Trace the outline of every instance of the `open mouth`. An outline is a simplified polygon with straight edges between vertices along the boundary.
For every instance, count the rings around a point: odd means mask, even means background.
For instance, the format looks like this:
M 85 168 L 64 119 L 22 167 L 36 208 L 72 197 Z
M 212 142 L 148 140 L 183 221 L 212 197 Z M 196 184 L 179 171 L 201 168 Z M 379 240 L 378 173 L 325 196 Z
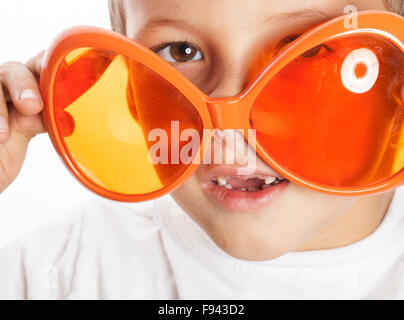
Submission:
M 257 192 L 277 185 L 286 180 L 286 179 L 269 176 L 219 176 L 212 179 L 212 183 L 218 186 L 228 190 L 238 191 L 245 192 Z
M 255 168 L 230 166 L 219 166 L 204 172 L 205 176 L 203 187 L 206 195 L 222 208 L 232 212 L 241 212 L 245 213 L 252 212 L 257 212 L 269 208 L 284 192 L 290 184 L 290 181 L 270 169 L 266 168 L 259 170 Z

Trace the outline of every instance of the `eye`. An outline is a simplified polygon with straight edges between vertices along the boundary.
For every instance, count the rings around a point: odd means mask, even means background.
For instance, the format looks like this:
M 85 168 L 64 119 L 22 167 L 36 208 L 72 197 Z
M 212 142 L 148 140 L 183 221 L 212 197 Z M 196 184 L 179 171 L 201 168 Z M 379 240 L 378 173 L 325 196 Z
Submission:
M 324 44 L 322 44 L 306 52 L 301 56 L 305 58 L 310 58 L 318 56 L 328 52 L 333 52 L 333 50 L 331 48 Z
M 294 34 L 286 37 L 281 40 L 275 47 L 273 51 L 273 56 L 277 55 L 286 49 L 288 45 L 289 45 L 301 37 L 301 34 Z M 302 53 L 302 57 L 307 58 L 311 58 L 322 55 L 323 53 L 332 52 L 331 48 L 324 44 L 318 46 L 311 49 L 303 54 Z
M 354 93 L 360 94 L 365 93 L 372 89 L 376 82 L 379 76 L 379 60 L 374 52 L 366 48 L 361 48 L 353 51 L 346 57 L 341 68 L 341 80 L 346 89 Z
M 190 43 L 186 42 L 175 42 L 171 43 L 165 44 L 154 50 L 157 54 L 165 60 L 170 63 L 181 63 L 193 61 L 198 61 L 203 59 L 203 56 L 200 50 L 195 46 Z
M 302 35 L 298 34 L 292 34 L 294 35 L 290 35 L 280 40 L 275 46 L 272 50 L 271 55 L 271 57 L 274 57 L 281 53 L 287 46 L 296 40 Z

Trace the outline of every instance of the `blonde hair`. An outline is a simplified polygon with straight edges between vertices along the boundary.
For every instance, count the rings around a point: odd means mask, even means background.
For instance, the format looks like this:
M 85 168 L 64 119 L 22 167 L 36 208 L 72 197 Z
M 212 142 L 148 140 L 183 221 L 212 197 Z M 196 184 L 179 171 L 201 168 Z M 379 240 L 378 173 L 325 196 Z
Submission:
M 126 24 L 125 13 L 124 9 L 123 2 L 122 0 L 108 0 L 112 30 L 113 30 L 122 34 L 126 34 Z
M 124 5 L 122 0 L 108 0 L 110 12 L 111 24 L 113 30 L 122 34 L 126 34 L 126 25 L 125 16 Z M 383 0 L 384 3 L 387 9 L 388 10 L 404 16 L 404 0 Z
M 384 0 L 384 3 L 386 7 L 388 10 L 404 16 L 404 0 Z

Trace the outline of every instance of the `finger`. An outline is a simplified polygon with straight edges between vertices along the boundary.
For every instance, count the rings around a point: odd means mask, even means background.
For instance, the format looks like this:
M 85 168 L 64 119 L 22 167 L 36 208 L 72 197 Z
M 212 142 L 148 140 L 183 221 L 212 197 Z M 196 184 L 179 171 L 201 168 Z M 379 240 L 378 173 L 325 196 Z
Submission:
M 26 64 L 30 71 L 35 74 L 39 76 L 41 72 L 42 68 L 43 58 L 44 60 L 45 51 L 41 51 L 39 54 L 32 58 L 28 60 Z
M 39 114 L 31 116 L 26 116 L 16 112 L 11 112 L 8 118 L 13 118 L 15 121 L 15 123 L 9 120 L 11 133 L 14 127 L 21 133 L 24 133 L 29 139 L 35 136 L 40 133 L 44 133 L 45 129 L 43 124 L 41 115 Z
M 6 142 L 9 137 L 8 112 L 7 105 L 7 104 L 4 93 L 1 83 L 0 84 L 0 144 Z
M 38 82 L 33 73 L 24 64 L 17 62 L 9 62 L 0 66 L 0 81 L 8 91 L 14 105 L 19 112 L 25 115 L 33 115 L 39 113 L 43 108 L 43 102 L 40 93 Z

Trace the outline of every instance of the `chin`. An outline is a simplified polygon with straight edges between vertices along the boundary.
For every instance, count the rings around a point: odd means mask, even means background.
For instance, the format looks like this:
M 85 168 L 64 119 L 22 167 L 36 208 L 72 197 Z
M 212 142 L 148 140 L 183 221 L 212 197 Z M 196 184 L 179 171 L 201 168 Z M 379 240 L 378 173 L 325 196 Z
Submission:
M 243 225 L 220 225 L 216 224 L 213 228 L 208 229 L 204 228 L 210 237 L 222 251 L 231 256 L 240 260 L 255 261 L 263 261 L 277 258 L 285 254 L 290 251 L 280 240 L 278 234 L 274 234 L 257 232 L 256 224 L 254 223 L 249 226 L 244 223 Z
M 212 240 L 224 253 L 237 259 L 251 261 L 259 261 L 270 260 L 281 256 L 289 251 L 280 241 L 279 232 L 274 232 L 274 226 L 268 226 L 265 217 L 270 215 L 271 211 L 275 216 L 283 214 L 274 209 L 256 213 L 234 212 L 219 207 L 215 202 L 203 197 L 196 197 L 196 192 L 189 192 L 189 187 L 175 191 L 172 195 L 174 199 L 184 210 L 207 234 Z M 203 211 L 198 209 L 203 207 Z

